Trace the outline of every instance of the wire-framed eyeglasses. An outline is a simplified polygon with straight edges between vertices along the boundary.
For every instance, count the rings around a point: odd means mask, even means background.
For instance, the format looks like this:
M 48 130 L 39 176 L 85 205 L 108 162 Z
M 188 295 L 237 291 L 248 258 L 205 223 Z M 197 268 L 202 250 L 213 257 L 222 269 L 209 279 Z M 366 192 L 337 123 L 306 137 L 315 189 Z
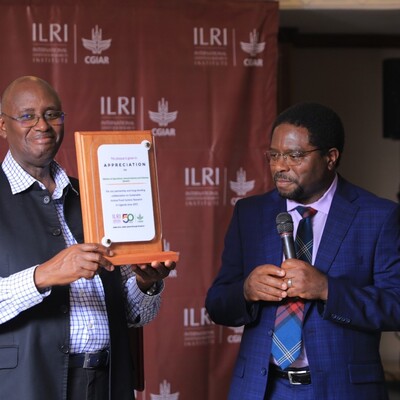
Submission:
M 3 112 L 0 115 L 5 116 L 13 120 L 18 122 L 23 128 L 31 128 L 37 125 L 41 117 L 49 124 L 53 126 L 61 125 L 64 123 L 65 113 L 61 111 L 55 110 L 47 110 L 46 112 L 39 116 L 33 113 L 25 113 L 20 116 L 16 117 L 11 116 Z
M 311 150 L 305 151 L 295 150 L 297 151 L 290 151 L 282 153 L 271 150 L 265 152 L 265 157 L 267 161 L 271 164 L 275 164 L 279 162 L 282 156 L 284 162 L 289 166 L 296 166 L 301 164 L 306 155 L 315 151 L 321 150 L 320 148 L 316 148 Z

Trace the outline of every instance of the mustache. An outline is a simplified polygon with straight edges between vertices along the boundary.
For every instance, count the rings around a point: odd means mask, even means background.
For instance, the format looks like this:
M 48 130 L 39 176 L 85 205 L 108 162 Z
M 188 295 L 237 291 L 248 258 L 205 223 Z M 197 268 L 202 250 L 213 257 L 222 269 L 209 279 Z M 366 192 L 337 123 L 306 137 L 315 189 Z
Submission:
M 290 177 L 283 173 L 279 172 L 275 173 L 273 176 L 274 183 L 275 182 L 279 179 L 281 179 L 286 180 L 291 182 L 296 183 L 296 180 L 291 177 Z

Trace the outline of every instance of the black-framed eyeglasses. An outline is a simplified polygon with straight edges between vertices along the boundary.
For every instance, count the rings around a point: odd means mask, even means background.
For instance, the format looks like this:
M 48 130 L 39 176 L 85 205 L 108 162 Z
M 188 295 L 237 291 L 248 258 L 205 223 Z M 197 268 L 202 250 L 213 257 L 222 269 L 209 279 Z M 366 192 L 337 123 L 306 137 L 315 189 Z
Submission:
M 316 148 L 311 150 L 305 151 L 295 150 L 297 151 L 290 151 L 283 153 L 278 152 L 271 150 L 265 152 L 265 156 L 267 161 L 271 164 L 275 164 L 279 162 L 279 161 L 282 156 L 284 162 L 289 166 L 296 166 L 301 164 L 306 155 L 315 151 L 321 150 L 320 148 Z
M 55 110 L 47 110 L 46 112 L 39 116 L 33 113 L 25 113 L 20 116 L 16 117 L 11 116 L 3 112 L 0 114 L 20 123 L 23 128 L 31 128 L 36 126 L 41 117 L 49 124 L 53 126 L 61 125 L 64 123 L 65 113 L 61 111 Z

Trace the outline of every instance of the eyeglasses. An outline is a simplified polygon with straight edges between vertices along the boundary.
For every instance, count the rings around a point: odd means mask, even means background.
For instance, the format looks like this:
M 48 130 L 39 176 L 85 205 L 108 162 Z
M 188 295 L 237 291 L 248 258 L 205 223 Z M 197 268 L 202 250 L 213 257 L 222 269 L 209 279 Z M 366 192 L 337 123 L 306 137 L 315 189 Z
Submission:
M 20 123 L 23 128 L 31 128 L 37 125 L 41 117 L 49 124 L 53 126 L 62 125 L 64 122 L 65 113 L 61 111 L 53 110 L 48 110 L 43 114 L 38 116 L 38 115 L 31 113 L 26 113 L 22 115 L 17 117 L 13 117 L 3 112 L 0 114 Z
M 265 156 L 267 160 L 270 164 L 274 164 L 278 163 L 281 157 L 282 157 L 287 166 L 296 166 L 301 164 L 306 155 L 310 153 L 322 149 L 316 148 L 311 150 L 305 151 L 291 151 L 283 153 L 280 153 L 272 150 L 266 151 Z

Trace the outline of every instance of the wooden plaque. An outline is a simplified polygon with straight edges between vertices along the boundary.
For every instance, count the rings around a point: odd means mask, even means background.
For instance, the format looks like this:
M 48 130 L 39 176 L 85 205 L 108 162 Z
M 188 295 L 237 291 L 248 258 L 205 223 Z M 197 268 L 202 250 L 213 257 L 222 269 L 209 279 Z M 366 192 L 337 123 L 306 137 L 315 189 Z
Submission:
M 155 160 L 154 139 L 150 131 L 88 131 L 84 132 L 75 132 L 75 142 L 76 148 L 84 233 L 84 239 L 86 243 L 101 243 L 111 248 L 115 255 L 109 259 L 114 265 L 133 264 L 142 264 L 154 261 L 178 260 L 180 254 L 170 251 L 163 251 L 159 197 L 156 164 Z

